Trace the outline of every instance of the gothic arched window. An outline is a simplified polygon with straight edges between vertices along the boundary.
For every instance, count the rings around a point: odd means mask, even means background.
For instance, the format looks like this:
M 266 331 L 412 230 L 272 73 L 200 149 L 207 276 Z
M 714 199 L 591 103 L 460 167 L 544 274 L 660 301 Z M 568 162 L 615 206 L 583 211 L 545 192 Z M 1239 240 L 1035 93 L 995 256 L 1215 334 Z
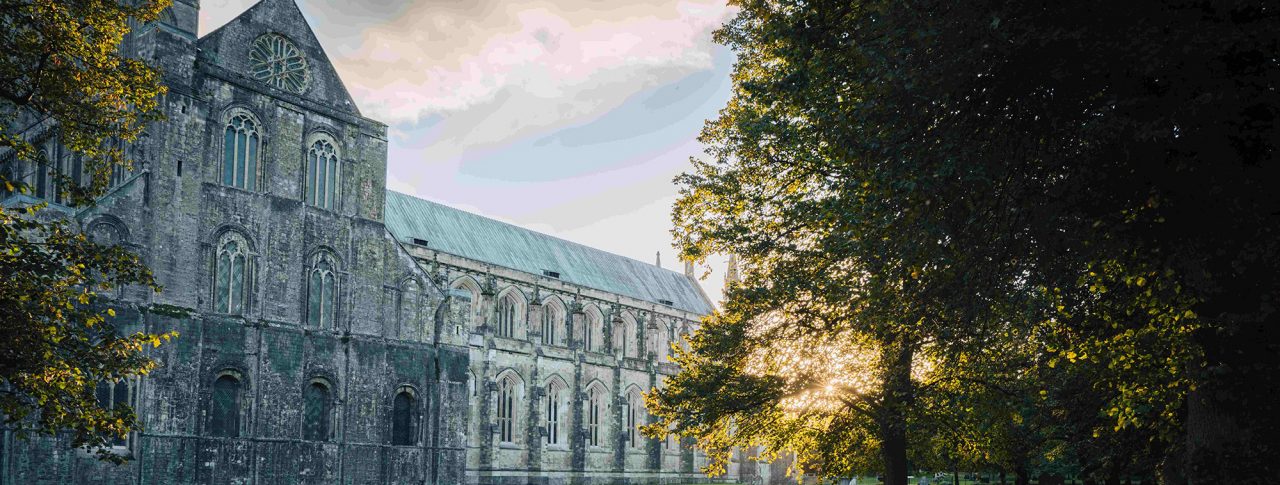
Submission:
M 544 418 L 546 423 L 545 435 L 547 444 L 559 444 L 560 440 L 560 411 L 565 387 L 559 380 L 553 380 L 547 386 Z
M 603 345 L 603 316 L 596 307 L 590 305 L 584 313 L 584 324 L 583 347 L 584 351 L 600 351 Z
M 329 386 L 321 380 L 317 380 L 310 383 L 304 391 L 303 439 L 313 441 L 328 441 L 331 437 L 331 395 Z
M 307 322 L 309 326 L 317 328 L 332 328 L 336 319 L 336 270 L 331 257 L 325 253 L 320 253 L 314 259 L 308 271 L 308 285 Z
M 239 379 L 231 375 L 224 374 L 217 378 L 213 384 L 210 409 L 209 434 L 218 437 L 239 437 L 240 433 L 241 384 Z
M 332 209 L 337 199 L 337 188 L 340 181 L 339 176 L 338 153 L 331 139 L 327 137 L 322 137 L 315 140 L 307 150 L 305 191 L 307 203 L 321 208 Z
M 129 379 L 122 379 L 114 382 L 102 380 L 97 383 L 95 390 L 95 397 L 100 408 L 104 410 L 114 410 L 123 407 L 134 408 L 132 387 Z M 114 436 L 111 443 L 114 447 L 126 446 L 127 440 L 125 436 Z
M 401 446 L 413 446 L 416 442 L 417 430 L 416 399 L 410 389 L 402 389 L 395 396 L 393 400 L 392 419 L 392 445 Z
M 626 412 L 627 430 L 627 438 L 628 446 L 632 448 L 638 448 L 641 440 L 638 432 L 638 428 L 642 423 L 643 402 L 639 392 L 634 390 L 628 394 L 628 399 Z
M 542 343 L 545 345 L 558 345 L 562 342 L 559 338 L 564 319 L 562 309 L 557 301 L 554 299 L 549 299 L 543 304 L 542 325 Z
M 249 243 L 238 233 L 228 231 L 220 240 L 216 250 L 215 261 L 214 312 L 239 315 L 245 312 L 251 269 L 249 263 Z
M 601 424 L 601 420 L 605 412 L 605 394 L 599 386 L 593 386 L 588 391 L 587 426 L 587 437 L 588 445 L 593 446 L 600 446 L 602 435 Z
M 631 358 L 638 358 L 643 357 L 640 353 L 640 342 L 637 334 L 639 325 L 634 315 L 629 312 L 623 312 L 621 320 L 617 322 L 619 326 L 615 335 L 618 335 L 617 345 L 617 349 L 620 355 Z
M 516 298 L 513 292 L 509 292 L 500 298 L 497 309 L 497 320 L 495 330 L 495 335 L 503 337 L 514 338 L 519 306 L 519 302 Z
M 517 383 L 513 377 L 507 375 L 499 379 L 497 410 L 497 420 L 499 429 L 500 441 L 504 443 L 515 443 L 515 422 L 514 418 L 517 400 Z
M 253 191 L 256 187 L 261 136 L 258 122 L 246 113 L 240 112 L 231 117 L 224 129 L 224 155 L 222 177 L 222 184 Z

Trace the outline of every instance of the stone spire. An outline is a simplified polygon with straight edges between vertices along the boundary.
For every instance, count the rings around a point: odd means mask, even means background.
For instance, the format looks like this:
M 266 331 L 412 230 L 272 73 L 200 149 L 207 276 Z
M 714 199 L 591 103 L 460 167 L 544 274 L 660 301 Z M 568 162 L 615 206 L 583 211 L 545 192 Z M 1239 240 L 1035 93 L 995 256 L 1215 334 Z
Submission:
M 738 256 L 731 254 L 728 260 L 728 264 L 725 275 L 725 286 L 729 286 L 731 284 L 740 282 L 739 267 Z
M 691 279 L 696 279 L 695 272 L 694 263 L 687 259 L 684 263 L 684 275 Z
M 656 255 L 655 266 L 660 267 L 662 267 L 661 260 L 661 252 L 657 250 Z

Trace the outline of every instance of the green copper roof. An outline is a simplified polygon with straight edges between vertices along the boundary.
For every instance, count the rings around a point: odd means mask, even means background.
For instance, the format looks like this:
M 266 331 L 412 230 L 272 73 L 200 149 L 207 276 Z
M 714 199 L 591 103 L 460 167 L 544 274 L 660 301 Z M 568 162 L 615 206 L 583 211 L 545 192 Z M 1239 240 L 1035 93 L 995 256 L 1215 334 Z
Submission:
M 682 274 L 629 258 L 561 239 L 397 192 L 387 191 L 385 222 L 392 234 L 401 242 L 412 243 L 414 238 L 427 241 L 428 248 L 541 276 L 545 270 L 558 272 L 560 280 L 604 291 L 657 303 L 667 300 L 676 308 L 700 314 L 709 314 L 712 307 L 695 283 Z

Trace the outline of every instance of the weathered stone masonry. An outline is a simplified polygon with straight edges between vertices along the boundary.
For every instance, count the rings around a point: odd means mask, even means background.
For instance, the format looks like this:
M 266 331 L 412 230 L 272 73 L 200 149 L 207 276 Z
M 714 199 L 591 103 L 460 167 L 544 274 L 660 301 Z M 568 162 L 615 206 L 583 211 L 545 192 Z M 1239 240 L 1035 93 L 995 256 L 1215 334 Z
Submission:
M 361 115 L 293 0 L 264 0 L 213 33 L 197 38 L 198 0 L 176 0 L 157 23 L 138 26 L 125 42 L 129 52 L 160 67 L 169 90 L 160 103 L 166 117 L 129 148 L 136 166 L 96 205 L 68 212 L 95 239 L 127 245 L 152 268 L 164 292 L 126 287 L 116 297 L 116 323 L 125 331 L 178 332 L 180 337 L 150 352 L 160 367 L 122 390 L 145 427 L 114 450 L 134 459 L 122 467 L 99 462 L 82 450 L 70 449 L 66 437 L 16 440 L 8 429 L 0 443 L 0 484 L 336 483 L 475 484 L 572 483 L 682 483 L 697 479 L 705 458 L 677 440 L 648 440 L 629 430 L 648 421 L 637 397 L 679 370 L 667 360 L 670 345 L 694 330 L 711 305 L 689 273 L 680 274 L 386 190 L 387 126 Z M 316 172 L 319 140 L 335 153 L 337 171 Z M 33 137 L 56 144 L 56 129 L 42 126 Z M 729 479 L 757 469 L 734 462 Z

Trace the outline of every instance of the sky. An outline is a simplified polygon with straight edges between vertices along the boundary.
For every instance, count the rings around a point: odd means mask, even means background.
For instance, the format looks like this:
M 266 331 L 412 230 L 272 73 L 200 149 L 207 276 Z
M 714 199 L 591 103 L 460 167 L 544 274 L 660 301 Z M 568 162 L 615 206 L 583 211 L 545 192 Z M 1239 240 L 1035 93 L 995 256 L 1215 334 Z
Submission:
M 389 125 L 388 188 L 650 263 L 660 251 L 663 268 L 684 270 L 672 246 L 670 210 L 678 191 L 671 178 L 691 168 L 688 158 L 703 155 L 697 136 L 705 120 L 715 117 L 730 97 L 733 53 L 712 41 L 712 32 L 734 13 L 722 0 L 660 0 L 651 2 L 581 0 L 532 1 L 518 0 L 297 0 L 298 4 L 363 114 Z M 199 34 L 215 30 L 254 4 L 257 0 L 202 0 Z M 724 258 L 713 258 L 697 270 L 706 293 L 718 303 L 723 285 Z

